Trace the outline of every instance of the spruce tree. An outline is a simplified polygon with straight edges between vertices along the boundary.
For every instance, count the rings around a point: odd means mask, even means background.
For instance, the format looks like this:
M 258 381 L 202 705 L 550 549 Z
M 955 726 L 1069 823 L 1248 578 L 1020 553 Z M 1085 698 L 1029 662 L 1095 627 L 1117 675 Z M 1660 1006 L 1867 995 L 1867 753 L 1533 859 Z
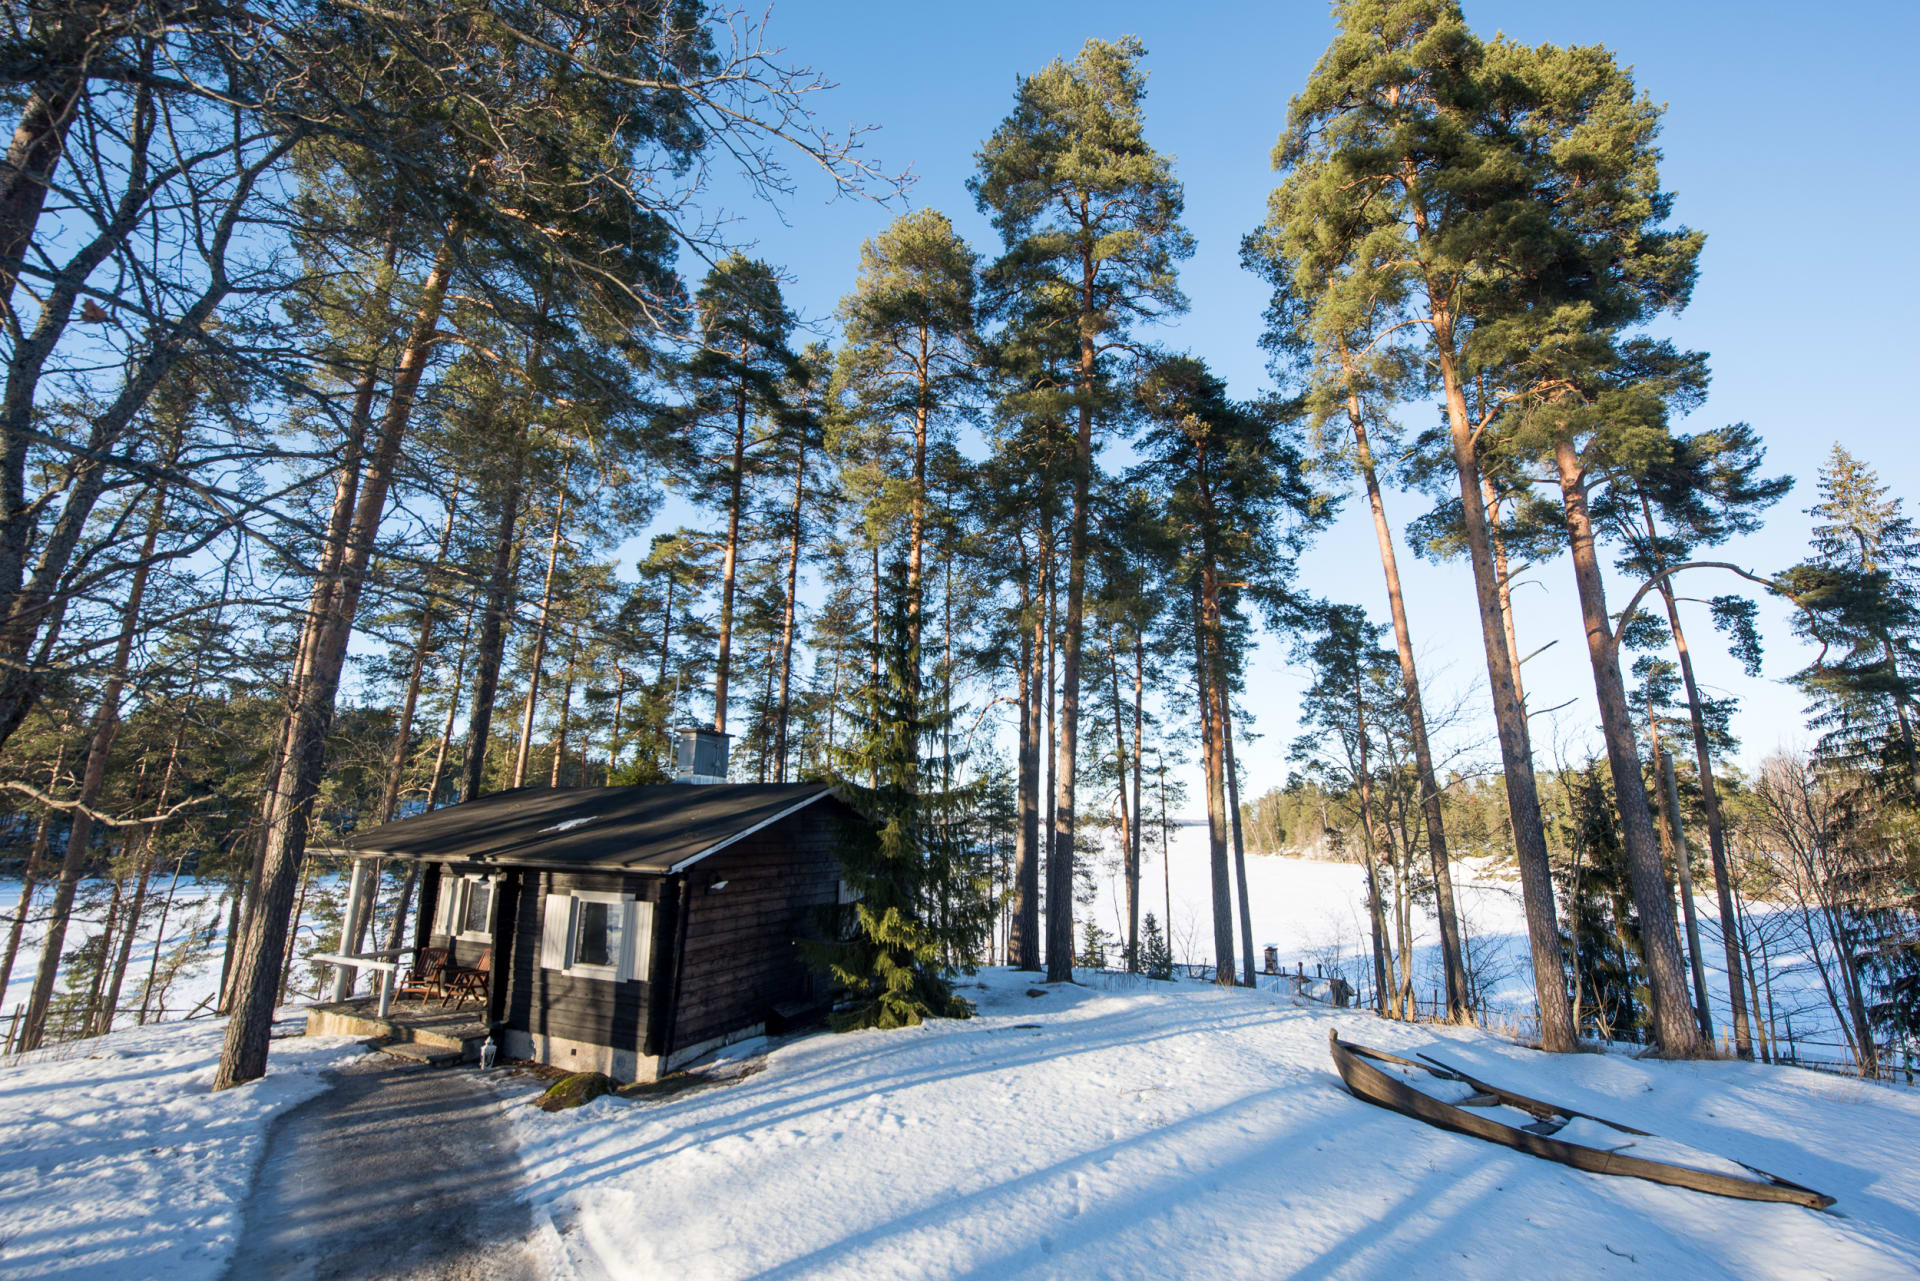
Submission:
M 890 574 L 889 614 L 876 660 L 882 679 L 865 693 L 860 710 L 849 715 L 848 742 L 836 764 L 839 785 L 868 822 L 851 826 L 840 853 L 844 878 L 853 894 L 852 923 L 842 939 L 812 948 L 826 964 L 840 994 L 832 1025 L 841 1030 L 913 1026 L 930 1017 L 966 1017 L 972 1012 L 942 972 L 943 940 L 936 917 L 936 895 L 948 870 L 941 865 L 942 853 L 951 854 L 930 816 L 939 799 L 932 794 L 922 754 L 927 737 L 938 730 L 938 722 L 923 713 L 917 692 L 919 656 L 913 640 L 902 566 L 896 563 Z
M 1155 915 L 1150 912 L 1145 915 L 1141 930 L 1141 950 L 1140 969 L 1149 979 L 1171 981 L 1173 977 L 1173 959 L 1165 936 Z
M 1915 707 L 1920 701 L 1920 543 L 1901 503 L 1871 469 L 1836 443 L 1819 475 L 1820 501 L 1808 510 L 1815 519 L 1810 556 L 1783 576 L 1800 609 L 1795 618 L 1796 633 L 1821 648 L 1817 658 L 1793 678 L 1814 704 L 1813 726 L 1821 732 L 1820 754 L 1826 762 L 1867 773 L 1920 800 L 1920 747 L 1916 747 Z

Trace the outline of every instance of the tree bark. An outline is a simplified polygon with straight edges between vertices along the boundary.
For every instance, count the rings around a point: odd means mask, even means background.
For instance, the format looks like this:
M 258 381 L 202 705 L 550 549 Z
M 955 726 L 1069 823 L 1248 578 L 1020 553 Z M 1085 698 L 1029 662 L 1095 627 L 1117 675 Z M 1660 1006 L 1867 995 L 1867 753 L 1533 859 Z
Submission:
M 1234 757 L 1231 698 L 1222 684 L 1220 717 L 1227 799 L 1232 841 L 1232 850 L 1239 909 L 1244 984 L 1251 988 L 1257 986 L 1255 954 L 1252 933 L 1244 845 L 1237 780 L 1237 769 Z
M 435 574 L 446 563 L 456 512 L 457 501 L 450 500 L 447 506 L 445 522 L 435 565 L 426 578 L 419 628 L 399 713 L 394 745 L 379 811 L 379 822 L 385 823 L 393 820 L 396 814 L 411 744 L 412 727 L 435 623 L 436 587 Z
M 715 673 L 714 730 L 725 734 L 736 586 L 740 547 L 747 434 L 747 389 L 744 373 L 735 394 L 735 429 L 729 476 L 726 541 L 723 555 L 721 612 Z M 878 600 L 877 546 L 875 552 L 875 596 Z M 744 341 L 740 353 L 743 367 L 748 354 Z M 876 604 L 876 663 L 878 656 L 877 643 L 878 613 Z
M 1688 702 L 1696 768 L 1700 784 L 1725 954 L 1737 1055 L 1751 1061 L 1755 1052 L 1743 989 L 1743 982 L 1736 941 L 1739 935 L 1725 846 L 1725 830 L 1704 719 L 1704 712 L 1676 602 L 1669 583 L 1663 582 L 1661 591 L 1675 645 Z
M 534 635 L 530 659 L 529 683 L 514 765 L 512 787 L 523 788 L 530 755 L 548 634 L 550 629 L 553 593 L 559 552 L 562 544 L 569 468 L 563 466 L 545 575 L 538 623 Z
M 1671 900 L 1667 895 L 1613 636 L 1609 628 L 1601 570 L 1587 503 L 1584 473 L 1571 442 L 1563 438 L 1555 444 L 1555 459 L 1603 733 L 1628 860 L 1630 886 L 1638 913 L 1648 973 L 1655 1033 L 1662 1055 L 1693 1058 L 1703 1050 L 1688 998 Z
M 1134 818 L 1128 868 L 1130 913 L 1128 943 L 1130 955 L 1138 958 L 1139 912 L 1141 877 L 1142 831 L 1144 824 L 1142 805 L 1142 784 L 1144 664 L 1144 640 L 1139 628 L 1134 633 L 1133 744 L 1132 759 L 1133 811 Z
M 461 800 L 473 800 L 483 793 L 488 743 L 504 649 L 514 569 L 514 559 L 527 448 L 524 431 L 519 430 L 500 502 L 493 553 L 480 632 L 475 648 L 475 680 L 469 717 Z
M 1017 676 L 1020 720 L 1017 737 L 1015 849 L 1009 948 L 1011 965 L 1024 971 L 1040 969 L 1039 920 L 1038 796 L 1039 776 L 1038 745 L 1041 729 L 1044 634 L 1044 612 L 1033 590 L 1037 564 L 1028 557 L 1023 536 L 1019 541 L 1021 610 L 1016 625 L 1021 639 Z
M 797 613 L 797 582 L 804 526 L 803 512 L 805 497 L 806 438 L 802 428 L 796 457 L 794 494 L 791 508 L 785 595 L 780 646 L 779 685 L 776 725 L 775 774 L 777 781 L 784 783 L 787 779 L 789 721 L 791 705 L 791 675 Z
M 567 748 L 569 729 L 571 699 L 574 687 L 579 644 L 577 623 L 570 640 L 561 699 L 558 732 L 555 740 L 554 755 L 549 786 L 557 789 L 561 784 L 562 770 Z
M 1451 446 L 1462 502 L 1463 525 L 1471 560 L 1486 660 L 1505 777 L 1510 822 L 1521 880 L 1543 1048 L 1550 1052 L 1572 1052 L 1578 1046 L 1566 992 L 1565 970 L 1557 924 L 1550 865 L 1542 824 L 1528 728 L 1516 678 L 1516 657 L 1510 649 L 1482 497 L 1475 439 L 1460 381 L 1449 314 L 1437 309 L 1433 326 L 1437 360 L 1444 388 Z
M 442 238 L 421 293 L 414 321 L 397 368 L 372 459 L 359 496 L 336 592 L 326 592 L 327 612 L 309 620 L 315 638 L 301 682 L 263 873 L 261 904 L 239 959 L 234 1007 L 213 1088 L 220 1090 L 255 1079 L 264 1074 L 277 985 L 287 952 L 291 908 L 324 763 L 325 736 L 331 725 L 338 686 L 372 548 L 420 381 L 435 346 L 435 335 L 454 258 L 455 231 L 451 226 Z
M 1216 984 L 1231 985 L 1235 982 L 1231 872 L 1228 854 L 1221 739 L 1219 731 L 1216 688 L 1218 669 L 1209 639 L 1209 622 L 1202 584 L 1197 577 L 1194 584 L 1195 679 L 1208 824 Z
M 1681 818 L 1680 800 L 1671 754 L 1656 746 L 1656 755 L 1664 789 L 1667 817 L 1671 830 L 1688 953 L 1694 986 L 1696 1013 L 1702 1036 L 1710 1047 L 1714 1033 L 1695 908 L 1689 854 Z
M 1121 701 L 1117 657 L 1117 638 L 1109 637 L 1110 676 L 1116 756 L 1115 761 L 1120 815 L 1127 918 L 1129 924 L 1125 954 L 1125 967 L 1128 972 L 1137 972 L 1138 964 L 1135 948 L 1139 913 L 1137 866 L 1134 859 L 1135 841 L 1133 815 L 1129 810 L 1127 791 L 1127 753 L 1123 727 L 1123 705 Z
M 1413 748 L 1435 883 L 1435 902 L 1450 1022 L 1471 1022 L 1473 1018 L 1452 883 L 1441 794 L 1433 764 L 1424 715 L 1422 695 L 1392 535 L 1357 392 L 1349 391 L 1347 410 L 1356 445 L 1356 460 L 1366 488 L 1387 589 L 1411 744 Z

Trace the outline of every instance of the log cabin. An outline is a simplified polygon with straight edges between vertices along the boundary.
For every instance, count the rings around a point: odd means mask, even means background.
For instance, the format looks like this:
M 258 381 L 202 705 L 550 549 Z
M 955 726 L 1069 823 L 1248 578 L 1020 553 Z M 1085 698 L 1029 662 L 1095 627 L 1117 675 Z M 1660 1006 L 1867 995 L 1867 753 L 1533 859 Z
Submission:
M 485 1026 L 502 1056 L 603 1073 L 622 1081 L 649 1081 L 728 1044 L 813 1020 L 826 1012 L 829 996 L 827 977 L 810 964 L 800 941 L 821 936 L 835 904 L 849 901 L 836 852 L 864 820 L 825 784 L 676 783 L 588 788 L 521 788 L 403 819 L 354 835 L 336 852 L 364 860 L 420 864 L 416 950 L 445 950 L 452 968 L 482 975 Z M 349 1030 L 337 1017 L 324 1030 Z

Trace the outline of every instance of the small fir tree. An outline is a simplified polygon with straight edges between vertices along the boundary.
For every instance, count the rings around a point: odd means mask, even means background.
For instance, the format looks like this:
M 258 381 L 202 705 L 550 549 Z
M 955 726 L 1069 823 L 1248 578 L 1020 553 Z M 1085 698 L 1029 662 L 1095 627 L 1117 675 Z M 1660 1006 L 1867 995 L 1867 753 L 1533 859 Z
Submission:
M 1083 922 L 1081 954 L 1075 963 L 1084 969 L 1101 970 L 1107 968 L 1107 934 L 1091 920 Z
M 1156 918 L 1152 913 L 1147 913 L 1142 927 L 1141 948 L 1141 968 L 1149 979 L 1171 981 L 1173 977 L 1173 961 L 1167 941 Z
M 839 784 L 870 823 L 854 826 L 840 853 L 844 878 L 855 897 L 850 920 L 839 941 L 815 945 L 842 995 L 832 1022 L 836 1030 L 911 1027 L 930 1017 L 968 1018 L 973 1007 L 954 993 L 941 965 L 944 943 L 938 889 L 954 880 L 939 863 L 950 843 L 941 839 L 930 818 L 942 807 L 920 756 L 921 743 L 939 728 L 922 714 L 916 694 L 917 647 L 912 643 L 906 595 L 898 566 L 894 567 L 889 620 L 877 653 L 880 680 L 865 692 L 863 709 L 853 714 L 852 742 L 838 760 Z

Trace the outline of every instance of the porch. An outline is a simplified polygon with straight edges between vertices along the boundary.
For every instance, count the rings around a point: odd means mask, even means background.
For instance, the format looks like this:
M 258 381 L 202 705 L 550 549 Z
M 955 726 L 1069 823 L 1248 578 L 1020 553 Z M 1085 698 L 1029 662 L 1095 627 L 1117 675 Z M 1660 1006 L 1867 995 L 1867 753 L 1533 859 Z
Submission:
M 436 998 L 394 1000 L 383 1014 L 379 996 L 365 996 L 310 1006 L 307 1015 L 307 1035 L 352 1035 L 380 1041 L 383 1049 L 404 1057 L 437 1064 L 478 1061 L 481 1046 L 489 1035 L 484 1008 L 448 1006 Z

